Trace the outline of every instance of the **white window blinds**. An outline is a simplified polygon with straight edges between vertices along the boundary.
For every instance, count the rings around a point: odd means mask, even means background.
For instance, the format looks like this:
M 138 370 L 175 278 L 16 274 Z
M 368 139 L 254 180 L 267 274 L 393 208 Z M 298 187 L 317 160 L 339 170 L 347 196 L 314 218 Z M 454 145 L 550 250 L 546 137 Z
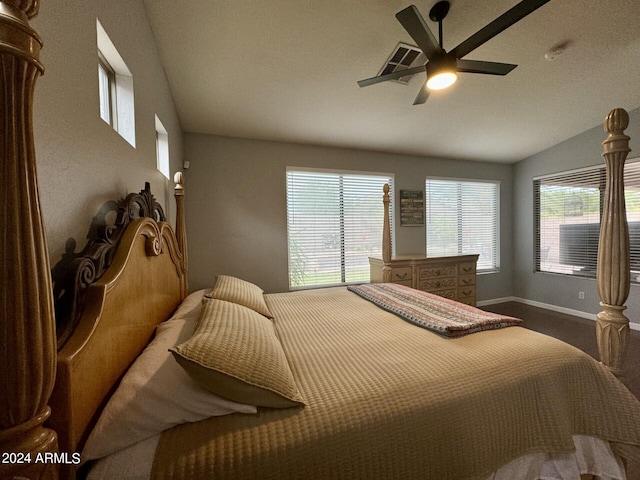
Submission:
M 427 179 L 425 189 L 426 225 L 426 249 L 427 257 L 451 256 L 467 254 L 479 254 L 477 269 L 484 272 L 497 271 L 499 267 L 499 183 L 461 180 L 435 179 Z
M 548 176 L 534 180 L 534 213 L 536 224 L 536 271 L 570 274 L 576 276 L 595 277 L 596 273 L 600 223 L 604 200 L 606 180 L 605 165 L 566 172 Z M 640 275 L 640 162 L 626 162 L 624 174 L 625 180 L 625 196 L 629 226 L 631 257 L 631 280 L 637 282 Z
M 295 288 L 369 281 L 369 256 L 382 256 L 383 205 L 382 201 L 383 185 L 387 182 L 393 191 L 393 176 L 388 174 L 346 173 L 295 169 L 291 168 L 287 170 L 287 210 L 289 277 L 290 288 Z

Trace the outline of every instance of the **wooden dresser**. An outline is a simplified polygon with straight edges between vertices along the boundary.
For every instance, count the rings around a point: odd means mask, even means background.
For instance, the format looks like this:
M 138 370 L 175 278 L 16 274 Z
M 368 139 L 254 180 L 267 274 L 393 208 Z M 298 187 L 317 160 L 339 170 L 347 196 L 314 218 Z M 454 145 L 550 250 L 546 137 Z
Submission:
M 405 285 L 474 306 L 476 302 L 476 267 L 478 255 L 471 255 L 429 258 L 411 255 L 412 256 L 394 256 L 388 263 L 390 270 L 386 281 Z M 375 283 L 381 283 L 385 281 L 384 272 L 384 263 L 382 259 L 370 257 L 370 282 Z

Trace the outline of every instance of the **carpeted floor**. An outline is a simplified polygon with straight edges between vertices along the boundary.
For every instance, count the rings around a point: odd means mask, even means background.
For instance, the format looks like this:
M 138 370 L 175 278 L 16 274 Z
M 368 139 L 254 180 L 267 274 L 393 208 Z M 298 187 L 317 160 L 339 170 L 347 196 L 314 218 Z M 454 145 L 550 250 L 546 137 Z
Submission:
M 483 310 L 514 316 L 523 320 L 523 327 L 555 337 L 579 348 L 599 360 L 595 332 L 595 321 L 556 312 L 516 302 L 508 302 L 499 304 L 484 306 Z M 640 331 L 632 330 L 630 341 L 627 351 L 624 369 L 624 380 L 631 392 L 640 400 Z M 628 480 L 640 480 L 640 471 L 634 467 L 628 473 Z

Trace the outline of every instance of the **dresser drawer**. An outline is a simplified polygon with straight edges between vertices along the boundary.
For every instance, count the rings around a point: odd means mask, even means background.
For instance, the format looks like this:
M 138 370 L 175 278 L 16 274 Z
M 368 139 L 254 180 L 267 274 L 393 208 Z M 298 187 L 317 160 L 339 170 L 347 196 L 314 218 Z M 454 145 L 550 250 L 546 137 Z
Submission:
M 473 286 L 467 286 L 459 287 L 457 290 L 458 294 L 458 298 L 461 299 L 468 297 L 474 297 L 475 299 L 476 293 L 476 289 L 475 285 L 471 285 Z
M 453 288 L 457 287 L 455 277 L 451 277 L 447 278 L 445 277 L 443 278 L 433 278 L 426 280 L 420 280 L 418 288 L 425 291 L 431 291 L 444 288 Z
M 458 266 L 458 273 L 461 275 L 467 275 L 471 274 L 475 275 L 476 273 L 476 263 L 460 263 Z
M 428 292 L 448 299 L 456 300 L 456 290 L 454 289 L 445 289 L 443 290 L 436 290 Z
M 458 278 L 458 286 L 466 286 L 475 285 L 476 283 L 476 276 L 473 274 L 469 275 L 459 275 Z
M 437 266 L 433 267 L 423 267 L 419 268 L 419 279 L 422 280 L 440 277 L 454 277 L 456 274 L 456 270 L 455 266 Z
M 393 268 L 391 274 L 391 281 L 395 283 L 402 282 L 409 282 L 407 286 L 411 286 L 412 276 L 412 267 L 401 267 L 399 268 Z

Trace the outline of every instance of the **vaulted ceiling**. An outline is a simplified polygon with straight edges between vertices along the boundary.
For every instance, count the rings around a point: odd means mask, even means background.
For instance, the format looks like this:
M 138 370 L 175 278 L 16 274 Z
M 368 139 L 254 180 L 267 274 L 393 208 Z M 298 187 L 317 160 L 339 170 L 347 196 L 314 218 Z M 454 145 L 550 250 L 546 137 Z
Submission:
M 331 0 L 315 1 L 289 0 L 144 0 L 184 131 L 190 132 L 450 158 L 511 163 L 521 160 L 601 123 L 611 108 L 622 107 L 631 110 L 640 106 L 640 11 L 636 0 L 553 0 L 469 54 L 466 58 L 518 64 L 517 68 L 505 77 L 463 74 L 453 88 L 432 94 L 424 105 L 411 105 L 425 77 L 419 73 L 407 85 L 391 82 L 360 88 L 355 81 L 376 75 L 399 41 L 416 45 L 394 16 L 411 3 L 404 0 Z M 517 0 L 452 0 L 449 14 L 444 21 L 444 48 L 448 51 L 516 4 Z M 415 4 L 437 37 L 437 24 L 427 18 L 434 1 Z M 566 50 L 553 61 L 545 60 L 545 53 L 562 43 Z

